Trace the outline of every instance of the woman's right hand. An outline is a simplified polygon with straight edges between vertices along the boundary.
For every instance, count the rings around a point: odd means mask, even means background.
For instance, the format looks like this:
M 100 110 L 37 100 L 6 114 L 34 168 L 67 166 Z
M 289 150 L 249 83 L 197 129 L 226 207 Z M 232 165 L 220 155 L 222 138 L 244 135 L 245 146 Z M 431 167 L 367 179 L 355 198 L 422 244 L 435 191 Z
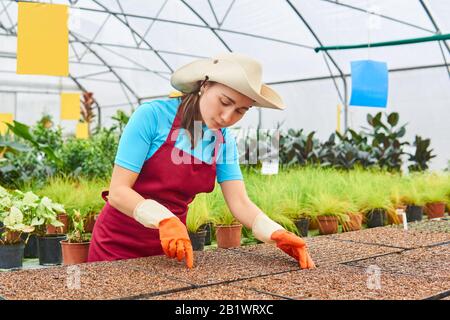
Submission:
M 192 269 L 193 265 L 193 250 L 191 242 L 185 225 L 180 221 L 178 217 L 172 217 L 160 221 L 159 226 L 159 231 L 161 243 L 164 253 L 170 258 L 177 258 L 179 262 L 186 258 L 186 264 L 189 269 Z

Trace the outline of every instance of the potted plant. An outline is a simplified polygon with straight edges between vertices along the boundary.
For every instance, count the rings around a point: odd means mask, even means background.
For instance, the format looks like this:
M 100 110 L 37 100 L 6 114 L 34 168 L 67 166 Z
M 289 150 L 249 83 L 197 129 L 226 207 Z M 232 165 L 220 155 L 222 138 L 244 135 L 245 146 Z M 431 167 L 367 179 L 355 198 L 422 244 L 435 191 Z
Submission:
M 0 219 L 4 225 L 3 230 L 0 235 L 0 269 L 22 268 L 22 264 L 26 240 L 24 241 L 20 235 L 24 233 L 28 234 L 34 230 L 34 227 L 26 224 L 24 220 L 24 214 L 19 209 L 12 205 L 8 212 L 0 212 Z
M 343 232 L 356 231 L 361 230 L 362 226 L 363 216 L 361 213 L 355 212 L 348 212 L 347 214 L 349 219 L 346 221 L 342 221 L 342 228 Z
M 77 210 L 73 210 L 69 213 L 69 217 L 71 221 L 72 230 L 67 234 L 67 239 L 61 241 L 62 253 L 63 261 L 64 265 L 78 264 L 87 262 L 91 237 L 91 233 L 86 233 L 85 229 L 84 224 L 85 217 Z
M 186 224 L 188 232 L 192 245 L 194 251 L 203 251 L 205 243 L 205 239 L 207 232 L 206 230 L 201 228 L 209 221 L 209 216 L 206 198 L 206 194 L 198 194 L 189 206 L 188 212 L 186 220 Z
M 309 226 L 312 215 L 312 213 L 305 207 L 302 208 L 294 199 L 290 198 L 285 198 L 280 206 L 281 213 L 285 216 L 289 218 L 294 224 L 296 228 L 296 233 L 302 237 L 307 237 L 308 235 Z
M 200 230 L 202 230 L 206 231 L 205 240 L 204 244 L 207 245 L 211 245 L 213 239 L 212 238 L 213 233 L 214 229 L 214 223 L 210 221 L 200 226 Z
M 392 204 L 387 193 L 380 191 L 381 186 L 376 185 L 373 190 L 366 190 L 367 192 L 364 196 L 359 206 L 362 210 L 368 228 L 380 227 L 385 226 L 388 222 L 388 213 L 392 208 Z
M 293 220 L 294 223 L 297 229 L 298 233 L 301 237 L 307 237 L 308 235 L 309 226 L 310 222 L 310 218 L 309 218 L 307 213 L 305 212 L 303 212 L 299 214 L 298 217 Z
M 311 211 L 317 215 L 317 220 L 320 234 L 323 235 L 337 233 L 338 229 L 339 221 L 346 221 L 350 218 L 344 213 L 351 208 L 349 202 L 338 199 L 337 197 L 331 194 L 323 192 L 321 192 L 315 195 L 310 195 L 310 205 Z
M 241 243 L 242 224 L 236 221 L 233 215 L 225 207 L 213 216 L 213 221 L 215 225 L 216 231 L 217 246 L 220 248 L 228 248 L 239 247 Z
M 406 217 L 408 222 L 421 221 L 423 216 L 425 202 L 424 198 L 419 189 L 419 187 L 411 183 L 405 193 L 404 200 L 405 204 L 407 205 L 406 210 Z
M 44 196 L 40 200 L 37 196 L 36 209 L 33 213 L 31 224 L 36 227 L 35 232 L 37 236 L 38 253 L 39 263 L 41 265 L 57 265 L 62 263 L 61 241 L 66 239 L 66 234 L 47 234 L 47 226 L 51 225 L 56 228 L 60 228 L 64 226 L 57 218 L 58 213 L 65 213 L 64 207 L 61 204 L 55 203 L 49 198 Z
M 444 217 L 446 206 L 447 197 L 446 192 L 446 188 L 444 178 L 434 175 L 427 178 L 427 188 L 422 193 L 423 199 L 425 204 L 424 211 L 427 215 L 429 219 L 438 218 Z

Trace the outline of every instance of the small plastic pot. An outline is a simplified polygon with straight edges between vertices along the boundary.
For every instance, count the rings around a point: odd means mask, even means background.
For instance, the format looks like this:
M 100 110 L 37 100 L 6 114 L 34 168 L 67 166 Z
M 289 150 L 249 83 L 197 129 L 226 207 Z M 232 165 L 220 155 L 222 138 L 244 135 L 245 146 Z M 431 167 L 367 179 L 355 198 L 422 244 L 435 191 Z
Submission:
M 422 206 L 408 205 L 406 211 L 407 222 L 421 221 L 423 216 L 423 208 Z
M 303 237 L 307 237 L 308 235 L 309 223 L 310 219 L 308 218 L 304 218 L 304 217 L 302 218 L 296 219 L 295 218 L 294 223 L 296 226 L 300 236 Z
M 188 232 L 191 242 L 192 246 L 194 251 L 204 251 L 205 239 L 207 232 L 206 230 L 200 230 L 196 233 Z
M 63 240 L 60 242 L 61 244 L 63 261 L 64 265 L 69 265 L 85 263 L 88 261 L 88 257 L 90 242 L 78 243 L 69 243 L 68 240 Z
M 24 232 L 21 236 L 22 240 L 25 242 L 28 237 L 28 241 L 25 245 L 24 252 L 24 258 L 37 258 L 38 256 L 37 236 L 34 234 L 29 235 L 25 233 Z
M 66 235 L 47 235 L 43 237 L 38 237 L 38 249 L 39 265 L 58 265 L 62 264 L 62 256 L 61 241 L 66 240 Z
M 214 226 L 212 222 L 210 222 L 203 225 L 202 225 L 201 229 L 206 231 L 205 241 L 205 245 L 211 245 L 212 241 L 213 230 Z
M 380 208 L 376 209 L 373 209 L 367 212 L 366 216 L 367 218 L 367 225 L 369 228 L 380 227 L 384 226 L 387 222 L 387 212 L 383 209 L 378 209 Z
M 8 269 L 21 268 L 23 259 L 24 249 L 25 246 L 24 243 L 19 243 L 12 245 L 0 245 L 0 269 Z
M 443 202 L 437 202 L 433 203 L 427 203 L 424 209 L 424 210 L 427 215 L 429 219 L 440 218 L 444 217 L 446 204 Z
M 216 232 L 217 246 L 220 248 L 227 248 L 240 247 L 241 242 L 241 238 L 242 224 L 237 224 L 233 225 L 216 225 Z
M 319 232 L 321 235 L 334 234 L 338 232 L 338 221 L 337 217 L 333 216 L 320 216 L 316 219 L 318 220 Z

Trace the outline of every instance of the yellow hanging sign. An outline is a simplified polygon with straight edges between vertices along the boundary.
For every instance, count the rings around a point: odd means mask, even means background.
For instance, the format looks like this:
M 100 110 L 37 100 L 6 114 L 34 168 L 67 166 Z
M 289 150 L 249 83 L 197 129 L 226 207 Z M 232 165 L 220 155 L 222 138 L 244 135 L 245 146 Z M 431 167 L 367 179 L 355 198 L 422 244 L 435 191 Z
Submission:
M 13 114 L 7 113 L 0 113 L 0 134 L 3 135 L 7 132 L 8 128 L 9 127 L 5 124 L 7 123 L 12 124 L 13 122 L 14 117 Z
M 69 76 L 69 42 L 68 19 L 68 6 L 65 5 L 40 3 L 18 2 L 18 29 L 17 52 L 17 74 L 34 74 L 60 76 Z
M 80 108 L 81 104 L 80 103 L 81 95 L 78 93 L 61 93 L 60 100 L 61 98 L 60 119 L 63 120 L 79 120 L 80 118 Z
M 88 123 L 83 123 L 79 122 L 78 124 L 77 122 L 76 133 L 76 138 L 79 139 L 88 139 L 89 137 L 89 128 Z

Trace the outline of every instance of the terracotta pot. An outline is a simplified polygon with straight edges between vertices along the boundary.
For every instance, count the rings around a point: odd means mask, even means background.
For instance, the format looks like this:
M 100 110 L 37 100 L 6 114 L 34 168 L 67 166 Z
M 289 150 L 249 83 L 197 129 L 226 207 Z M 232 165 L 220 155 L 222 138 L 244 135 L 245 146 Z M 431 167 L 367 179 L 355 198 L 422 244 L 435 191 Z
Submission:
M 86 233 L 92 233 L 95 225 L 96 219 L 98 217 L 91 215 L 85 220 L 84 225 L 84 229 Z
M 68 240 L 61 241 L 63 264 L 66 265 L 70 265 L 75 264 L 86 263 L 88 259 L 88 255 L 90 242 L 80 243 L 69 243 Z
M 352 231 L 356 231 L 361 229 L 362 225 L 363 215 L 358 213 L 349 213 L 348 215 L 350 219 L 349 221 L 343 223 L 343 231 L 345 232 Z
M 216 225 L 216 234 L 217 244 L 219 248 L 227 248 L 240 247 L 242 226 L 241 224 L 237 224 L 233 225 Z
M 318 220 L 319 233 L 322 235 L 333 234 L 338 232 L 338 221 L 337 217 L 333 216 L 320 216 L 316 219 Z
M 438 218 L 444 217 L 446 204 L 443 202 L 437 202 L 433 203 L 427 203 L 424 209 L 429 219 Z
M 57 219 L 59 221 L 65 225 L 62 227 L 55 227 L 51 225 L 47 225 L 46 228 L 46 233 L 49 234 L 67 234 L 68 228 L 68 215 L 66 214 L 58 214 Z

